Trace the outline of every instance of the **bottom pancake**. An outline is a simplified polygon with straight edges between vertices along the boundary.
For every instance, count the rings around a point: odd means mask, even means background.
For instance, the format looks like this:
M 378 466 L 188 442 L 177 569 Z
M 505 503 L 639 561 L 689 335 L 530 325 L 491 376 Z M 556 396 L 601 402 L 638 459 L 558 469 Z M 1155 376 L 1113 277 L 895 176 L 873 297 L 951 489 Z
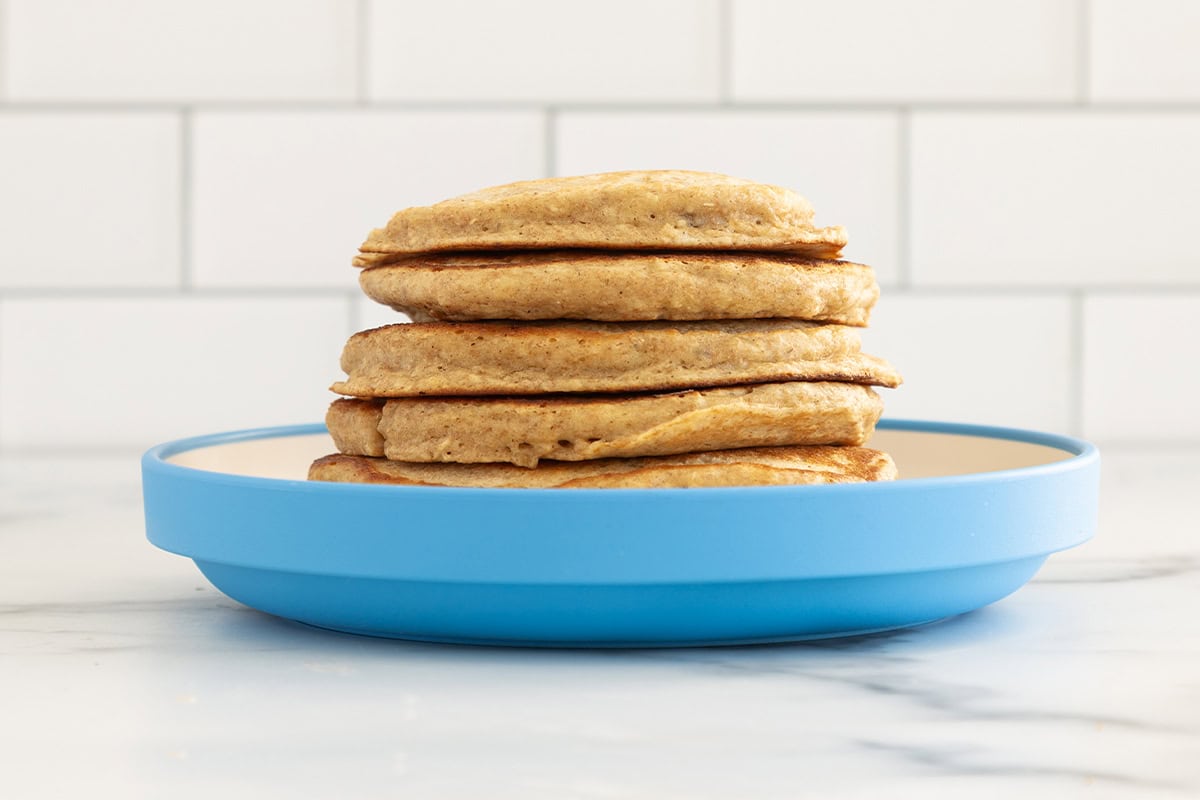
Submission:
M 340 454 L 329 455 L 315 461 L 309 471 L 309 480 L 401 485 L 494 488 L 675 488 L 846 483 L 895 479 L 897 470 L 890 456 L 878 450 L 859 447 L 799 446 L 754 448 L 628 459 L 605 459 L 577 462 L 546 461 L 532 469 L 506 464 L 415 463 Z
M 862 445 L 869 437 L 882 411 L 882 400 L 870 387 L 834 382 L 788 382 L 643 395 L 458 398 L 338 399 L 331 406 L 325 420 L 339 452 L 350 455 L 381 456 L 397 461 L 478 463 L 505 462 L 533 468 L 542 459 L 568 461 L 649 456 L 752 447 L 804 445 Z

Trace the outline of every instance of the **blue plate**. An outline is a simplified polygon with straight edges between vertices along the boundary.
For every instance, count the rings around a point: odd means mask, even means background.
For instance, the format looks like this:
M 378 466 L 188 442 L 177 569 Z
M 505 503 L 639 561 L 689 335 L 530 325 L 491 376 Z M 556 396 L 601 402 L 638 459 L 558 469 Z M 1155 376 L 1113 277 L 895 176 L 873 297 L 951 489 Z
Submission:
M 355 633 L 426 641 L 537 646 L 678 646 L 773 642 L 858 634 L 915 625 L 980 608 L 1015 591 L 1031 578 L 1049 554 L 1089 540 L 1096 527 L 1100 455 L 1092 445 L 1072 438 L 1021 430 L 941 423 L 884 420 L 870 445 L 892 452 L 904 479 L 885 483 L 697 489 L 472 489 L 320 483 L 302 480 L 309 461 L 334 449 L 322 425 L 282 427 L 211 435 L 168 443 L 149 450 L 142 461 L 147 537 L 159 548 L 190 557 L 217 588 L 245 605 L 312 625 Z

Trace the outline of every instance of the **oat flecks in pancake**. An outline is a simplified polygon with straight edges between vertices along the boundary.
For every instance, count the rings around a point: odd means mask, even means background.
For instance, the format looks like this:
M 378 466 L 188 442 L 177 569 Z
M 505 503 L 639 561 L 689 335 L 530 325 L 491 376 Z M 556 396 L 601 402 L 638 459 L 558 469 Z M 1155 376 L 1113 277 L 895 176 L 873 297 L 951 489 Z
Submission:
M 583 251 L 560 251 L 419 256 L 363 270 L 359 284 L 369 297 L 415 319 L 458 321 L 571 319 L 609 321 L 789 318 L 865 326 L 880 291 L 870 267 L 852 262 L 811 259 L 789 254 L 692 252 L 651 253 Z
M 882 401 L 871 388 L 852 384 L 790 382 L 644 395 L 569 395 L 465 398 L 445 397 L 393 399 L 386 401 L 340 398 L 331 405 L 325 421 L 339 451 L 346 455 L 383 456 L 396 461 L 476 463 L 505 462 L 533 468 L 542 459 L 569 461 L 672 454 L 751 447 L 798 445 L 860 445 L 868 439 L 882 411 Z
M 885 361 L 861 353 L 858 330 L 846 326 L 787 320 L 739 320 L 733 321 L 609 323 L 587 322 L 502 323 L 498 322 L 396 324 L 357 333 L 345 345 L 340 364 L 349 377 L 331 388 L 338 394 L 360 397 L 382 397 L 655 391 L 789 381 L 837 381 L 894 387 L 902 379 Z
M 322 481 L 492 488 L 680 488 L 792 484 L 818 484 L 890 480 L 896 477 L 895 465 L 887 454 L 866 447 L 767 447 L 631 459 L 609 459 L 575 462 L 544 462 L 534 470 L 508 464 L 482 464 L 414 463 L 339 454 L 319 458 L 310 468 L 309 479 Z
M 820 258 L 836 258 L 847 241 L 843 227 L 815 228 L 810 203 L 792 190 L 713 173 L 665 170 L 620 172 L 526 181 L 493 187 L 428 206 L 399 210 L 384 228 L 373 230 L 360 248 L 361 252 L 384 254 L 484 250 L 562 248 L 771 250 L 803 253 Z

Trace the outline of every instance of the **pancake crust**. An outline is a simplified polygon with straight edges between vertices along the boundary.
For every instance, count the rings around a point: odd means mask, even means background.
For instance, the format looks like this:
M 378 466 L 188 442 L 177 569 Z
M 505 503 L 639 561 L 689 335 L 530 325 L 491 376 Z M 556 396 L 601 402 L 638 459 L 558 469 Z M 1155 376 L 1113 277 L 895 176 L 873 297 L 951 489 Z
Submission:
M 796 380 L 845 382 L 895 387 L 902 379 L 885 361 L 861 353 L 857 328 L 790 320 L 739 320 L 719 322 L 651 322 L 629 323 L 571 322 L 513 323 L 499 322 L 395 324 L 356 333 L 347 341 L 340 363 L 348 378 L 331 386 L 335 393 L 357 397 L 458 396 L 559 393 L 657 391 Z
M 815 260 L 787 254 L 739 253 L 656 253 L 577 251 L 533 252 L 407 257 L 404 261 L 366 269 L 359 275 L 362 288 L 369 297 L 417 320 L 527 320 L 574 319 L 609 321 L 793 318 L 865 326 L 880 291 L 870 267 L 852 262 Z
M 492 187 L 425 207 L 413 207 L 396 212 L 385 228 L 373 230 L 360 248 L 363 253 L 412 253 L 501 249 L 590 248 L 625 249 L 722 249 L 802 252 L 820 258 L 835 258 L 848 241 L 842 227 L 815 228 L 810 203 L 792 190 L 712 173 L 667 170 L 618 172 L 527 181 Z
M 410 485 L 497 488 L 677 488 L 787 484 L 817 484 L 889 480 L 896 478 L 895 465 L 887 454 L 869 448 L 812 446 L 756 448 L 630 459 L 607 459 L 577 462 L 544 462 L 532 470 L 508 464 L 480 464 L 414 463 L 340 454 L 328 455 L 313 462 L 308 475 L 310 480 Z
M 532 468 L 542 459 L 570 461 L 672 454 L 751 447 L 801 445 L 860 445 L 868 439 L 882 411 L 882 401 L 871 388 L 851 384 L 793 382 L 645 395 L 456 398 L 338 399 L 329 408 L 325 422 L 341 454 L 383 457 L 398 461 L 475 463 L 504 462 Z

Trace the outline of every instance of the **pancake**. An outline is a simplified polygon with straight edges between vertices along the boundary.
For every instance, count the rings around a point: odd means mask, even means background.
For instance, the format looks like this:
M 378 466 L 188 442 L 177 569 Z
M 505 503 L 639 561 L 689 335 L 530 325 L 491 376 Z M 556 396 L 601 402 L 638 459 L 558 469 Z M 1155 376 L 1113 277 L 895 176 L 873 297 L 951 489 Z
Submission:
M 793 484 L 819 484 L 890 480 L 896 477 L 895 465 L 887 454 L 867 448 L 814 446 L 757 448 L 631 459 L 608 459 L 577 462 L 544 462 L 533 470 L 508 464 L 478 464 L 414 463 L 339 454 L 326 456 L 315 461 L 308 472 L 310 480 L 386 484 L 496 488 L 677 488 Z
M 339 453 L 383 458 L 386 454 L 386 441 L 379 429 L 387 400 L 368 398 L 339 398 L 330 405 L 325 418 L 326 427 Z M 434 460 L 430 459 L 412 459 L 417 460 Z
M 361 289 L 371 298 L 419 320 L 525 320 L 574 319 L 610 321 L 792 318 L 864 326 L 880 292 L 870 267 L 852 262 L 815 260 L 787 254 L 737 253 L 619 253 L 579 250 L 409 257 L 404 262 L 365 269 L 360 276 Z
M 360 248 L 361 252 L 386 254 L 508 249 L 585 248 L 627 249 L 721 249 L 801 252 L 820 258 L 835 258 L 847 241 L 842 227 L 815 228 L 810 203 L 791 190 L 713 173 L 682 171 L 632 171 L 526 181 L 488 188 L 425 207 L 413 207 L 396 212 L 385 228 L 373 230 Z
M 347 341 L 340 363 L 348 378 L 330 387 L 338 394 L 360 397 L 515 395 L 553 393 L 657 391 L 787 381 L 836 381 L 893 387 L 900 384 L 899 374 L 885 361 L 861 353 L 857 330 L 846 326 L 786 320 L 741 320 L 718 322 L 659 322 L 613 323 L 591 322 L 518 323 L 498 322 L 396 324 L 356 333 Z
M 406 398 L 383 400 L 342 398 L 334 401 L 325 419 L 339 452 L 411 462 L 509 463 L 532 468 L 542 459 L 569 461 L 661 455 L 751 447 L 798 445 L 862 445 L 870 435 L 882 411 L 882 401 L 871 388 L 851 384 L 790 382 L 651 395 L 574 396 L 562 395 L 525 398 Z

